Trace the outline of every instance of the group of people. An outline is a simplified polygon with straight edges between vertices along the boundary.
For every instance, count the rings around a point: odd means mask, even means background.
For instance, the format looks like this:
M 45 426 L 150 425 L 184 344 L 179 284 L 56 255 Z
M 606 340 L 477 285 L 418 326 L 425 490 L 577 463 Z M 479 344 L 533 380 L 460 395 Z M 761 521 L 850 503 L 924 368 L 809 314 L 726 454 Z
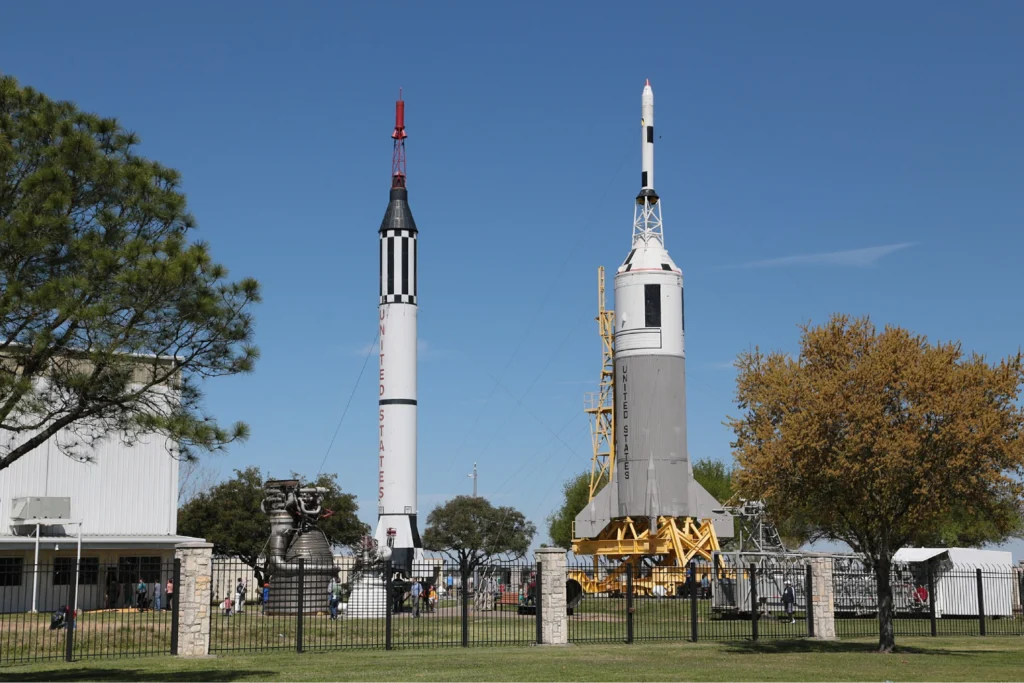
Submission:
M 221 604 L 224 616 L 230 616 L 236 613 L 243 613 L 247 598 L 248 588 L 248 582 L 241 577 L 239 577 L 234 588 L 234 601 L 229 594 L 225 597 Z M 260 601 L 262 608 L 262 614 L 266 615 L 269 599 L 270 583 L 264 583 L 260 595 Z
M 419 618 L 421 602 L 425 608 L 425 611 L 430 612 L 434 611 L 437 607 L 439 596 L 436 588 L 432 583 L 426 590 L 418 578 L 413 578 L 409 588 L 409 596 L 411 601 L 412 613 L 413 618 Z
M 133 608 L 139 611 L 150 609 L 157 611 L 171 610 L 174 593 L 174 584 L 172 579 L 168 579 L 162 588 L 160 581 L 154 581 L 151 585 L 146 583 L 141 576 L 136 583 L 127 582 L 122 584 L 112 581 L 108 583 L 105 598 L 105 609 L 115 609 L 119 603 L 128 608 Z M 166 596 L 166 604 L 163 603 Z

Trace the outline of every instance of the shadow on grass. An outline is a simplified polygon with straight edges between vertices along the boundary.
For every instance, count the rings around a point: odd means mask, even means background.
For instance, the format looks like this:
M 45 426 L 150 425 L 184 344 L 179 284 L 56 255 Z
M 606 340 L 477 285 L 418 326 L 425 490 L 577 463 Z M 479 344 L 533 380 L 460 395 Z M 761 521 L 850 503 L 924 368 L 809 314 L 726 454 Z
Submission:
M 723 648 L 724 652 L 743 654 L 827 653 L 878 653 L 878 646 L 875 642 L 825 641 L 797 640 L 778 641 L 738 642 L 729 643 Z M 900 646 L 898 643 L 893 655 L 904 654 L 958 656 L 981 654 L 992 651 L 981 649 L 951 649 L 939 647 Z
M 201 669 L 182 671 L 165 671 L 158 674 L 148 669 L 62 668 L 27 672 L 17 672 L 12 674 L 14 680 L 23 681 L 151 681 L 156 680 L 172 682 L 203 681 L 233 681 L 248 677 L 258 680 L 265 680 L 280 674 L 276 671 L 262 670 L 237 670 Z

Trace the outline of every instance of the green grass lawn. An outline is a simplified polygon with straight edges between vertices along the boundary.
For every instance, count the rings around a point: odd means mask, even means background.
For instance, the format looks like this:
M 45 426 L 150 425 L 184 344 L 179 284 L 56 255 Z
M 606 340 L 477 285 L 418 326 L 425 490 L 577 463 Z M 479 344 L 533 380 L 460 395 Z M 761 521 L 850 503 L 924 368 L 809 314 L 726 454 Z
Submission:
M 0 679 L 35 681 L 95 680 L 228 681 L 268 680 L 487 681 L 570 681 L 723 680 L 958 681 L 1020 681 L 1024 672 L 1024 638 L 909 638 L 899 641 L 901 651 L 890 655 L 877 654 L 871 641 L 846 641 L 830 643 L 787 641 L 752 643 L 676 643 L 503 648 L 492 647 L 390 651 L 353 650 L 299 654 L 284 652 L 227 655 L 193 660 L 159 656 L 125 660 L 90 660 L 66 664 L 60 662 L 0 669 Z

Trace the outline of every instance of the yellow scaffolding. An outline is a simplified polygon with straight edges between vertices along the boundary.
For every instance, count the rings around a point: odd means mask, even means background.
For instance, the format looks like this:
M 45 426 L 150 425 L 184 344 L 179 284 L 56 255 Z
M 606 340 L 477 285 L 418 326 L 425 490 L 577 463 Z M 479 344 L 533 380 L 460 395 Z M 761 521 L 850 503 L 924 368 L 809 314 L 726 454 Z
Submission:
M 604 266 L 598 268 L 599 299 L 598 316 L 599 330 L 602 342 L 602 362 L 599 391 L 587 393 L 585 412 L 592 416 L 591 426 L 593 450 L 593 457 L 588 500 L 592 500 L 603 485 L 612 481 L 615 463 L 615 454 L 614 441 L 615 435 L 614 408 L 614 311 L 606 309 Z

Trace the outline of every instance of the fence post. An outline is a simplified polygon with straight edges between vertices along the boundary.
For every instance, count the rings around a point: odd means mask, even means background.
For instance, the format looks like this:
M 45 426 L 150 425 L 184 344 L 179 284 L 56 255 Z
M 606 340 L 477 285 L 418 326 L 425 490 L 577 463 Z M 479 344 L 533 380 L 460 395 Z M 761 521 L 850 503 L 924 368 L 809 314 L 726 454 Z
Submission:
M 469 573 L 460 563 L 460 572 L 462 585 L 461 595 L 462 593 L 461 616 L 461 645 L 467 648 L 469 644 L 468 627 L 468 595 Z M 478 586 L 474 586 L 474 592 L 480 588 Z
M 298 558 L 298 584 L 296 634 L 296 652 L 301 654 L 303 650 L 304 602 L 305 578 L 305 562 L 304 558 Z
M 929 564 L 927 572 L 929 603 L 930 633 L 932 637 L 937 637 L 937 620 L 935 598 L 935 586 L 933 568 Z
M 759 637 L 759 614 L 757 588 L 756 565 L 752 563 L 749 567 L 750 597 L 751 607 L 751 632 L 753 641 L 757 641 Z
M 391 561 L 389 560 L 384 563 L 385 581 L 385 650 L 393 650 L 393 633 L 392 624 L 393 618 L 394 598 L 392 568 Z
M 74 638 L 77 627 L 77 598 L 79 574 L 80 568 L 76 562 L 76 568 L 74 574 L 71 593 L 70 602 L 66 607 L 68 618 L 65 625 L 66 635 L 66 644 L 65 661 L 72 662 L 74 658 L 73 650 L 74 648 Z
M 209 654 L 211 642 L 211 600 L 213 573 L 212 543 L 200 542 L 188 542 L 175 545 L 175 555 L 180 561 L 181 572 L 174 587 L 174 597 L 175 609 L 179 623 L 178 634 L 178 655 L 186 657 L 194 657 L 205 656 Z
M 695 561 L 691 561 L 690 565 L 691 609 L 691 638 L 693 642 L 698 642 L 698 592 L 697 565 Z
M 835 577 L 832 559 L 827 557 L 812 557 L 809 562 L 811 582 L 808 597 L 809 618 L 813 623 L 813 637 L 818 640 L 836 640 L 836 624 L 834 610 Z
M 807 623 L 807 636 L 813 638 L 815 635 L 814 618 L 814 614 L 812 597 L 813 583 L 811 566 L 806 564 L 805 569 L 804 599 L 805 597 L 805 612 Z
M 977 590 L 978 609 L 979 621 L 979 632 L 981 636 L 986 636 L 986 624 L 984 602 L 983 578 L 982 569 L 976 568 Z
M 633 583 L 633 568 L 632 564 L 627 564 L 626 571 L 626 599 L 627 621 L 627 632 L 626 641 L 628 645 L 634 643 L 634 626 Z
M 568 641 L 568 630 L 566 585 L 567 581 L 566 550 L 556 547 L 538 548 L 535 554 L 540 566 L 539 576 L 543 576 L 538 588 L 539 611 L 542 615 L 541 638 L 544 645 L 565 645 Z
M 536 574 L 534 594 L 536 625 L 536 644 L 543 644 L 543 612 L 541 595 L 543 583 L 542 584 L 543 566 L 539 560 L 536 564 Z
M 179 643 L 179 618 L 180 600 L 175 599 L 171 596 L 165 596 L 170 604 L 171 612 L 171 655 L 178 655 Z M 181 559 L 176 557 L 173 562 L 172 584 L 175 596 L 179 592 L 181 573 Z

